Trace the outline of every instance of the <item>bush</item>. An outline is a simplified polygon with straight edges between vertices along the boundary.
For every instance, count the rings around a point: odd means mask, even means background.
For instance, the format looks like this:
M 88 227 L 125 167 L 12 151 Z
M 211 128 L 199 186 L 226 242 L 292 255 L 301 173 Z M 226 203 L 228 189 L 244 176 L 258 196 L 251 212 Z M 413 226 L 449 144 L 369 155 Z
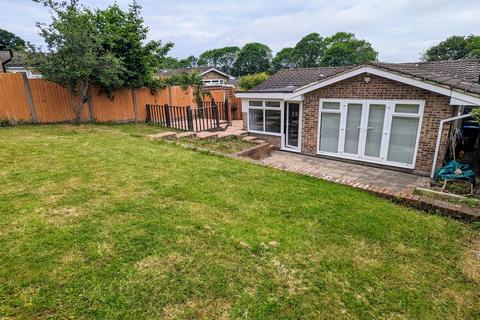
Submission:
M 249 90 L 253 88 L 270 77 L 269 76 L 268 74 L 264 72 L 260 73 L 250 75 L 242 76 L 239 80 L 239 85 L 242 89 L 247 90 Z

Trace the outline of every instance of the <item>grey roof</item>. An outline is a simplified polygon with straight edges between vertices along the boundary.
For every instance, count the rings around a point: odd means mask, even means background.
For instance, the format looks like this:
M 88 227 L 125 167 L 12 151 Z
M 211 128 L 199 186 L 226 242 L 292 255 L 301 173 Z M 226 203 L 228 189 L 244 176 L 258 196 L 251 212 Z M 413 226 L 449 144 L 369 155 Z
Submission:
M 422 62 L 410 63 L 394 63 L 372 62 L 359 66 L 339 67 L 302 68 L 294 69 L 282 69 L 263 82 L 252 89 L 248 92 L 292 92 L 302 86 L 315 82 L 322 81 L 336 76 L 342 73 L 364 66 L 372 66 L 409 77 L 443 86 L 476 94 L 480 94 L 480 60 L 457 60 L 453 61 Z
M 476 59 L 474 60 L 460 60 L 444 61 L 428 62 L 406 63 L 369 63 L 380 68 L 426 81 L 450 87 L 472 93 L 480 94 L 480 59 Z
M 342 72 L 350 68 L 351 67 L 323 67 L 319 68 L 307 68 L 285 69 L 281 69 L 266 80 L 249 91 L 250 92 L 292 92 L 296 89 L 307 84 L 318 81 L 322 79 L 327 78 Z
M 8 51 L 0 51 L 0 63 L 4 63 L 3 62 L 8 60 L 10 57 L 10 52 Z

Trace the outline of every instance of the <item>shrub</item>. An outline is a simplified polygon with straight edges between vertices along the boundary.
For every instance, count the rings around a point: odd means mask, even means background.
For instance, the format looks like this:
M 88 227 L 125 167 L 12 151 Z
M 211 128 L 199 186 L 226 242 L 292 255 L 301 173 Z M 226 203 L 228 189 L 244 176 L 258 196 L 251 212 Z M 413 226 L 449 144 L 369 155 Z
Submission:
M 268 74 L 264 72 L 260 73 L 250 75 L 242 76 L 239 80 L 239 85 L 242 89 L 247 90 L 249 90 L 256 86 L 270 77 L 269 76 Z

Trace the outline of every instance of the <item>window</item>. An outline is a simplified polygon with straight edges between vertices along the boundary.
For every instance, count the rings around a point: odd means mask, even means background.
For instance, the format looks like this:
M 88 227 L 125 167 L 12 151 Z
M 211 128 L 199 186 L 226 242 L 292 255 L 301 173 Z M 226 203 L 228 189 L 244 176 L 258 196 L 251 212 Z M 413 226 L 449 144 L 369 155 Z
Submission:
M 318 153 L 332 156 L 336 156 L 408 168 L 414 168 L 415 157 L 420 131 L 423 108 L 423 101 L 366 100 L 320 100 L 318 138 Z
M 251 109 L 249 112 L 249 126 L 250 130 L 260 131 L 264 131 L 263 126 L 264 121 L 263 110 L 259 109 Z
M 222 79 L 204 79 L 203 82 L 205 86 L 219 86 L 224 85 L 224 80 Z
M 319 150 L 325 152 L 336 153 L 338 149 L 339 136 L 340 128 L 340 102 L 323 102 L 321 106 L 320 125 L 320 129 Z
M 419 118 L 420 104 L 395 104 L 394 112 L 392 116 L 392 120 L 390 134 L 387 160 L 390 161 L 400 163 L 412 163 L 415 153 L 420 117 Z
M 249 111 L 248 120 L 248 125 L 249 131 L 253 131 L 268 134 L 281 134 L 281 101 L 272 101 L 252 100 L 248 100 Z

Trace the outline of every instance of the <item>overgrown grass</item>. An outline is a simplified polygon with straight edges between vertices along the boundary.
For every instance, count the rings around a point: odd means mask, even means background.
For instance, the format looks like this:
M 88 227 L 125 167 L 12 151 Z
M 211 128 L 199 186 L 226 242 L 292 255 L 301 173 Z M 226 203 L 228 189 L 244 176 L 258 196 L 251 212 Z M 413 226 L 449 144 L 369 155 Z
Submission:
M 439 216 L 429 215 L 391 203 L 355 189 L 239 161 L 191 151 L 172 144 L 146 141 L 141 137 L 150 127 L 129 125 L 111 126 L 58 126 L 23 126 L 0 129 L 0 318 L 38 319 L 160 319 L 235 318 L 258 319 L 373 319 L 472 319 L 480 317 L 480 302 L 479 232 L 470 226 Z
M 234 154 L 252 147 L 256 145 L 256 144 L 249 142 L 244 141 L 237 137 L 226 137 L 228 138 L 214 139 L 209 139 L 189 138 L 177 139 L 178 142 L 184 144 L 195 147 L 223 153 L 228 154 Z
M 462 196 L 456 196 L 454 193 L 453 195 L 447 194 L 441 194 L 433 192 L 426 191 L 416 189 L 414 193 L 430 200 L 432 200 L 436 199 L 449 202 L 455 204 L 472 208 L 479 208 L 480 206 L 480 200 L 474 198 L 470 198 Z

